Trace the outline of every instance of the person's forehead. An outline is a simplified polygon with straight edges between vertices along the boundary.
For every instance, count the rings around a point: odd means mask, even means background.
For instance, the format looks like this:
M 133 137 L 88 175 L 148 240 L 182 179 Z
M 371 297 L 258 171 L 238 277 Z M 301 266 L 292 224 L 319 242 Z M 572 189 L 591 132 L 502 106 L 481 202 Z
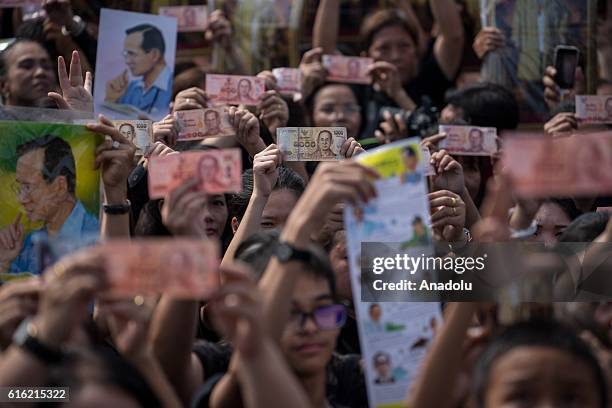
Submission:
M 43 170 L 44 162 L 44 149 L 35 149 L 25 154 L 18 158 L 16 170 L 18 181 L 31 181 L 41 177 L 41 171 Z
M 326 86 L 320 90 L 317 94 L 315 98 L 315 104 L 332 103 L 356 103 L 356 99 L 352 91 L 345 85 L 339 85 L 335 84 Z
M 8 55 L 9 61 L 17 62 L 29 59 L 50 60 L 49 54 L 47 52 L 42 46 L 36 43 L 32 42 L 26 42 L 18 44 L 8 51 Z
M 135 32 L 127 35 L 125 39 L 125 45 L 129 47 L 137 48 L 141 48 L 142 43 L 143 39 L 143 32 L 138 31 L 140 32 Z
M 308 270 L 306 266 L 296 263 L 295 270 L 291 272 L 297 275 L 297 279 L 292 299 L 293 303 L 299 306 L 302 305 L 306 306 L 319 301 L 325 301 L 331 299 L 331 292 L 328 281 L 324 278 L 313 274 L 313 272 Z
M 557 203 L 543 203 L 538 210 L 534 218 L 540 224 L 550 224 L 560 226 L 564 225 L 568 225 L 571 221 L 568 216 L 564 211 Z
M 297 201 L 295 193 L 286 189 L 279 190 L 274 190 L 271 194 L 262 213 L 262 218 L 285 218 L 291 211 Z

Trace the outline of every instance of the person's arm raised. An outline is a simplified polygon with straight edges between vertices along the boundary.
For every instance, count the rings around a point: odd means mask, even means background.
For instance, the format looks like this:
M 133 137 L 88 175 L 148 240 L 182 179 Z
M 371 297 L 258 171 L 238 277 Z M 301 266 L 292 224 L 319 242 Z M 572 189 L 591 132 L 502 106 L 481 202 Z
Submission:
M 437 60 L 442 71 L 448 80 L 453 80 L 456 76 L 460 68 L 463 56 L 463 46 L 465 38 L 465 34 L 460 14 L 459 7 L 454 0 L 430 0 L 429 2 L 434 18 L 438 25 L 439 29 L 439 33 L 434 46 L 434 53 Z
M 58 57 L 58 78 L 62 94 L 54 92 L 49 92 L 47 96 L 55 101 L 59 109 L 73 110 L 87 112 L 94 112 L 92 91 L 93 87 L 93 81 L 91 72 L 87 71 L 83 79 L 80 56 L 77 51 L 73 51 L 70 64 L 70 71 L 68 73 L 65 61 L 62 56 Z
M 371 179 L 378 177 L 378 173 L 374 170 L 363 166 L 353 161 L 343 161 L 335 163 L 321 163 L 314 174 L 305 191 L 291 213 L 280 237 L 280 241 L 302 249 L 307 248 L 310 243 L 310 237 L 321 228 L 327 217 L 329 210 L 336 204 L 340 202 L 347 202 L 355 204 L 366 202 L 377 195 Z M 289 317 L 289 310 L 291 295 L 295 286 L 296 275 L 288 272 L 295 267 L 295 261 L 281 263 L 273 256 L 259 284 L 264 298 L 264 313 L 269 330 L 273 339 L 279 339 L 286 321 Z
M 240 389 L 242 404 L 247 408 L 264 408 L 276 406 L 283 407 L 305 408 L 310 406 L 310 402 L 274 341 L 264 329 L 261 301 L 252 271 L 242 264 L 227 264 L 223 271 L 225 282 L 211 303 L 211 313 L 216 326 L 226 339 L 236 347 L 232 359 L 237 367 L 236 374 L 227 374 L 226 376 L 235 375 Z M 216 407 L 215 397 L 211 406 Z
M 278 179 L 278 167 L 282 161 L 281 153 L 277 146 L 272 144 L 261 152 L 255 155 L 253 166 L 254 187 L 247 208 L 238 228 L 226 251 L 221 264 L 223 266 L 231 262 L 234 258 L 236 250 L 243 241 L 251 235 L 259 231 L 263 211 L 270 195 Z
M 321 0 L 317 9 L 313 31 L 313 48 L 320 46 L 325 54 L 336 54 L 340 19 L 340 0 Z
M 440 330 L 435 336 L 407 398 L 406 407 L 425 407 L 450 408 L 453 401 L 449 394 L 440 392 L 441 389 L 453 391 L 461 366 L 463 355 L 463 350 L 461 346 L 464 342 L 472 318 L 476 310 L 476 303 L 460 302 L 458 303 L 449 303 L 444 314 L 444 321 Z
M 105 205 L 122 205 L 127 206 L 127 194 L 128 185 L 127 180 L 133 167 L 134 157 L 137 148 L 119 132 L 108 119 L 100 115 L 99 123 L 87 125 L 90 130 L 107 136 L 107 140 L 96 148 L 95 167 L 101 169 L 105 201 Z M 127 211 L 115 214 L 104 211 L 101 222 L 101 238 L 130 237 L 130 210 L 128 206 Z
M 242 108 L 230 107 L 229 110 L 229 121 L 236 132 L 236 139 L 252 157 L 266 148 L 266 144 L 262 139 L 260 135 L 260 128 L 259 121 L 255 115 L 247 110 Z

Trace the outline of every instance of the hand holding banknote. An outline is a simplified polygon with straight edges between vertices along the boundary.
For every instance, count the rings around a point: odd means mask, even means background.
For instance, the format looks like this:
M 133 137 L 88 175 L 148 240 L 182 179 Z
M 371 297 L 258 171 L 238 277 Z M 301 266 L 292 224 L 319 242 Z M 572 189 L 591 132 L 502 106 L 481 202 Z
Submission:
M 277 90 L 277 81 L 272 71 L 267 70 L 263 70 L 255 76 L 262 79 L 265 81 L 265 89 L 268 90 Z
M 263 317 L 262 302 L 253 273 L 246 264 L 235 263 L 224 266 L 221 271 L 224 283 L 210 299 L 211 317 L 215 326 L 227 341 L 233 345 L 241 352 L 241 356 L 248 358 L 257 355 L 262 346 L 262 342 L 266 337 L 263 328 Z
M 433 179 L 434 183 L 434 188 L 437 190 L 447 190 L 460 195 L 463 191 L 465 184 L 463 169 L 460 163 L 453 158 L 446 150 L 439 150 L 439 151 L 432 153 L 430 162 L 436 171 L 436 174 Z
M 247 110 L 242 108 L 230 107 L 229 110 L 229 121 L 236 131 L 236 139 L 249 153 L 253 157 L 259 152 L 265 148 L 265 144 L 261 138 L 260 135 L 259 121 L 256 116 Z
M 205 191 L 197 191 L 196 189 L 200 182 L 196 177 L 188 180 L 183 184 L 172 190 L 164 201 L 161 213 L 163 223 L 170 232 L 175 236 L 188 236 L 200 238 L 206 237 L 206 227 L 202 213 L 202 209 L 205 205 L 208 196 Z
M 153 141 L 158 142 L 160 141 L 171 147 L 175 146 L 178 138 L 179 128 L 176 118 L 173 114 L 169 114 L 160 121 L 153 123 Z
M 104 261 L 102 255 L 95 249 L 89 248 L 66 257 L 46 270 L 43 275 L 45 282 L 45 289 L 41 294 L 38 312 L 32 321 L 38 332 L 37 337 L 42 343 L 54 349 L 58 349 L 67 339 L 71 338 L 75 329 L 88 318 L 89 314 L 88 308 L 96 295 L 106 288 Z
M 205 91 L 197 87 L 192 87 L 179 92 L 176 96 L 174 100 L 173 107 L 173 112 L 184 110 L 204 109 L 209 106 L 209 100 L 207 95 Z
M 205 31 L 205 37 L 206 41 L 213 42 L 219 44 L 223 49 L 227 49 L 231 47 L 231 43 L 232 29 L 231 24 L 224 14 L 221 10 L 215 10 L 210 14 Z
M 429 204 L 430 202 L 432 228 L 439 238 L 447 242 L 456 242 L 461 241 L 464 237 L 463 228 L 465 227 L 466 213 L 466 207 L 464 202 L 459 195 L 447 190 L 439 190 L 428 194 Z
M 100 115 L 99 123 L 87 125 L 88 129 L 107 136 L 107 140 L 96 148 L 95 168 L 100 168 L 102 171 L 102 178 L 106 199 L 109 204 L 119 204 L 124 203 L 127 196 L 127 180 L 132 170 L 136 146 L 124 137 L 111 121 Z
M 302 90 L 303 98 L 306 99 L 311 93 L 325 82 L 327 76 L 327 72 L 322 63 L 323 49 L 319 47 L 307 51 L 304 55 L 299 66 L 301 72 L 302 84 Z
M 544 128 L 545 133 L 549 136 L 559 136 L 564 134 L 568 134 L 572 132 L 578 128 L 578 120 L 575 113 L 571 112 L 562 112 L 555 115 L 552 119 L 545 123 Z
M 351 137 L 346 140 L 342 145 L 340 152 L 341 155 L 346 158 L 349 159 L 362 153 L 366 151 L 361 145 L 361 144 Z
M 98 305 L 98 319 L 103 320 L 108 328 L 114 345 L 123 356 L 132 361 L 138 361 L 141 359 L 151 357 L 148 342 L 148 333 L 149 325 L 156 304 L 155 297 L 149 297 L 145 298 L 139 295 L 132 299 L 127 299 L 108 301 L 100 301 Z
M 276 135 L 276 130 L 287 125 L 289 118 L 289 109 L 287 104 L 277 92 L 273 90 L 265 92 L 262 100 L 257 107 L 257 112 L 259 113 L 259 117 L 266 126 L 272 135 Z
M 269 197 L 278 179 L 278 168 L 282 162 L 282 155 L 280 150 L 275 144 L 271 144 L 262 151 L 255 155 L 253 163 L 253 172 L 254 182 L 253 195 L 256 196 L 260 195 L 266 198 Z

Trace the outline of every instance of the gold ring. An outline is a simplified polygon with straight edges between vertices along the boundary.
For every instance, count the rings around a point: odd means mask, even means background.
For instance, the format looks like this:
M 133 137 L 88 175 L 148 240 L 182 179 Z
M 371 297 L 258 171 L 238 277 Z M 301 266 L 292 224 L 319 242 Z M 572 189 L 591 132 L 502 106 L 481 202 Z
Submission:
M 62 261 L 58 262 L 52 267 L 52 271 L 54 275 L 58 278 L 60 278 L 66 273 L 67 269 L 66 265 Z
M 456 207 L 456 203 L 457 201 L 455 197 L 453 197 L 451 198 L 452 202 L 452 207 Z
M 133 299 L 134 304 L 138 306 L 142 306 L 144 303 L 144 297 L 141 295 L 136 295 Z

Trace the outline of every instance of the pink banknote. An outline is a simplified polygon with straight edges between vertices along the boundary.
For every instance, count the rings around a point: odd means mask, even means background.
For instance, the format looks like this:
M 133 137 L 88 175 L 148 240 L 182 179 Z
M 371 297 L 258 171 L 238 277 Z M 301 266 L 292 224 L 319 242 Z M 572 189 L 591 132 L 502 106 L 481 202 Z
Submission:
M 367 72 L 369 66 L 373 64 L 374 60 L 370 58 L 348 57 L 337 55 L 323 55 L 322 62 L 328 73 L 327 80 L 332 82 L 336 82 L 360 84 L 368 84 L 372 83 L 372 77 Z
M 241 179 L 242 167 L 241 149 L 212 149 L 205 151 L 192 151 L 164 156 L 155 156 L 150 158 L 148 168 L 148 175 L 149 195 L 151 199 L 164 198 L 169 193 L 187 180 L 195 178 L 199 180 L 199 189 L 214 194 L 219 194 L 229 192 L 240 192 L 242 187 Z
M 284 93 L 290 93 L 292 94 L 301 93 L 301 73 L 300 69 L 296 68 L 274 68 L 272 72 L 276 80 L 277 88 L 279 92 Z
M 177 18 L 178 32 L 198 32 L 205 31 L 207 20 L 207 9 L 206 5 L 195 5 L 191 6 L 159 7 L 159 14 L 164 16 Z
M 102 244 L 100 248 L 105 260 L 109 290 L 105 295 L 117 297 L 153 294 L 166 294 L 177 298 L 202 299 L 206 297 L 219 286 L 219 245 L 214 241 L 187 239 L 141 239 L 139 240 L 112 240 Z
M 199 109 L 195 110 L 177 111 L 175 114 L 179 128 L 178 140 L 180 141 L 204 139 L 208 137 L 229 136 L 235 135 L 235 131 L 229 120 L 228 111 L 228 107 L 214 107 L 216 108 Z
M 265 82 L 262 78 L 247 76 L 224 75 L 206 74 L 206 91 L 208 96 L 215 106 L 224 105 L 239 105 L 256 106 L 261 100 L 265 91 Z
M 504 167 L 508 170 L 513 187 L 517 195 L 530 198 L 547 197 L 573 197 L 591 195 L 608 194 L 612 193 L 612 135 L 608 133 L 590 133 L 558 138 L 550 138 L 542 136 L 519 136 L 504 138 L 503 161 Z
M 497 133 L 496 128 L 488 127 L 460 126 L 439 125 L 439 133 L 446 133 L 447 137 L 441 140 L 438 145 L 440 149 L 444 149 L 452 154 L 461 155 L 484 156 L 490 156 L 498 151 L 497 138 Z

